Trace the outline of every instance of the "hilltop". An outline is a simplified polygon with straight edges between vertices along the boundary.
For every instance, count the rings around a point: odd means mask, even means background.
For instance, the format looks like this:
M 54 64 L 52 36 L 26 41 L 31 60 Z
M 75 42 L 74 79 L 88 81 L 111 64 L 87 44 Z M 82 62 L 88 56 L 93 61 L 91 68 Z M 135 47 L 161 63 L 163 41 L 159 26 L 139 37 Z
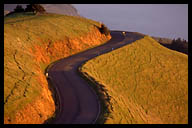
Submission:
M 51 13 L 62 14 L 72 16 L 80 16 L 77 10 L 73 5 L 69 4 L 41 4 L 45 9 L 47 12 Z M 13 11 L 18 4 L 8 4 L 4 4 L 4 15 L 5 15 L 9 12 Z M 22 7 L 25 8 L 27 4 L 19 4 L 20 5 L 24 6 Z
M 99 44 L 104 43 L 110 39 L 110 35 L 106 35 L 100 32 L 99 28 L 101 27 L 101 24 L 95 21 L 83 18 L 71 16 L 55 14 L 47 14 L 35 15 L 31 13 L 16 13 L 4 17 L 4 123 L 7 124 L 17 124 L 22 123 L 28 124 L 28 123 L 32 124 L 43 123 L 47 120 L 53 117 L 56 109 L 54 99 L 55 94 L 50 92 L 51 86 L 48 86 L 48 84 L 44 74 L 46 68 L 53 62 L 59 59 L 67 57 L 87 49 L 94 47 Z

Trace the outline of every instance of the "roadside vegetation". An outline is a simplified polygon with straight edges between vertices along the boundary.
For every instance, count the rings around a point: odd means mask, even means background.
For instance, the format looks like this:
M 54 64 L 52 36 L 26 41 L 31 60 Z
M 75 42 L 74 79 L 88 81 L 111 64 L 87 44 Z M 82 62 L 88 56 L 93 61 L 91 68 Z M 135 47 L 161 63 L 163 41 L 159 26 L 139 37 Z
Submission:
M 4 17 L 4 123 L 42 123 L 46 120 L 52 116 L 55 111 L 54 103 L 51 92 L 48 88 L 48 84 L 44 74 L 46 67 L 51 63 L 57 60 L 77 53 L 81 51 L 95 46 L 105 42 L 110 39 L 110 34 L 108 35 L 103 34 L 97 29 L 101 27 L 101 24 L 98 22 L 83 18 L 64 15 L 52 14 L 47 13 L 45 14 L 37 15 L 31 12 L 21 12 L 8 15 Z M 21 7 L 16 8 L 19 10 Z
M 105 113 L 102 114 L 102 120 L 100 117 L 100 123 L 113 124 L 126 124 L 124 123 L 133 124 L 151 124 L 155 123 L 178 124 L 184 124 L 188 123 L 188 55 L 175 51 L 169 49 L 161 45 L 149 36 L 145 36 L 144 38 L 136 41 L 128 45 L 97 57 L 93 59 L 86 62 L 79 70 L 84 76 L 87 80 L 91 82 L 93 87 L 103 99 L 102 103 L 107 102 L 101 111 Z

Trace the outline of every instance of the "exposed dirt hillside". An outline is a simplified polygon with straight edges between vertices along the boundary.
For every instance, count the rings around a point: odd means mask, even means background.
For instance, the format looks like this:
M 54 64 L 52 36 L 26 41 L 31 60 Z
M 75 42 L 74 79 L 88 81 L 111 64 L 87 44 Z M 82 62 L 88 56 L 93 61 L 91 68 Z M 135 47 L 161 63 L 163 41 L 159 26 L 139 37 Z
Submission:
M 18 14 L 4 18 L 4 124 L 17 124 L 30 123 L 35 124 L 44 123 L 44 121 L 52 117 L 55 111 L 55 106 L 52 94 L 49 89 L 47 81 L 45 77 L 44 72 L 47 66 L 51 63 L 59 59 L 72 55 L 81 51 L 95 46 L 105 42 L 111 38 L 110 35 L 106 36 L 107 35 L 101 33 L 97 28 L 101 26 L 98 22 L 82 18 L 79 18 L 70 16 L 50 14 L 44 15 Z

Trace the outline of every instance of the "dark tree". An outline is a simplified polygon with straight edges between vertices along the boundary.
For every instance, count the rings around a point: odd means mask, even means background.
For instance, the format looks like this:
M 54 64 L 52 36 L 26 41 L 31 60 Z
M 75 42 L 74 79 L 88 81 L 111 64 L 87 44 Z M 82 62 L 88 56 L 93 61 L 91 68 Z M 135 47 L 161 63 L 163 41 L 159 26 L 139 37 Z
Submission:
M 24 12 L 24 8 L 20 5 L 17 5 L 15 9 L 14 8 L 14 12 Z
M 38 4 L 31 4 L 27 5 L 27 6 L 25 10 L 27 12 L 40 13 L 45 13 L 46 11 L 42 5 Z
M 27 7 L 25 8 L 25 12 L 34 12 L 34 9 L 32 8 L 32 4 L 31 4 L 27 5 Z

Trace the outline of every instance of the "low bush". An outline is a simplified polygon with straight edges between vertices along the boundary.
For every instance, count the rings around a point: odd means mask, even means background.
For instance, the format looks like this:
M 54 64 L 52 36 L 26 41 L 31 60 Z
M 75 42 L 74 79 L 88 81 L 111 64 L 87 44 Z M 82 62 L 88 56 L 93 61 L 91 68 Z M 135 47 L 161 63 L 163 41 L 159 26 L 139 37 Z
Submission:
M 101 28 L 100 26 L 99 30 L 102 34 L 109 35 L 110 33 L 109 29 L 103 24 L 101 24 Z

